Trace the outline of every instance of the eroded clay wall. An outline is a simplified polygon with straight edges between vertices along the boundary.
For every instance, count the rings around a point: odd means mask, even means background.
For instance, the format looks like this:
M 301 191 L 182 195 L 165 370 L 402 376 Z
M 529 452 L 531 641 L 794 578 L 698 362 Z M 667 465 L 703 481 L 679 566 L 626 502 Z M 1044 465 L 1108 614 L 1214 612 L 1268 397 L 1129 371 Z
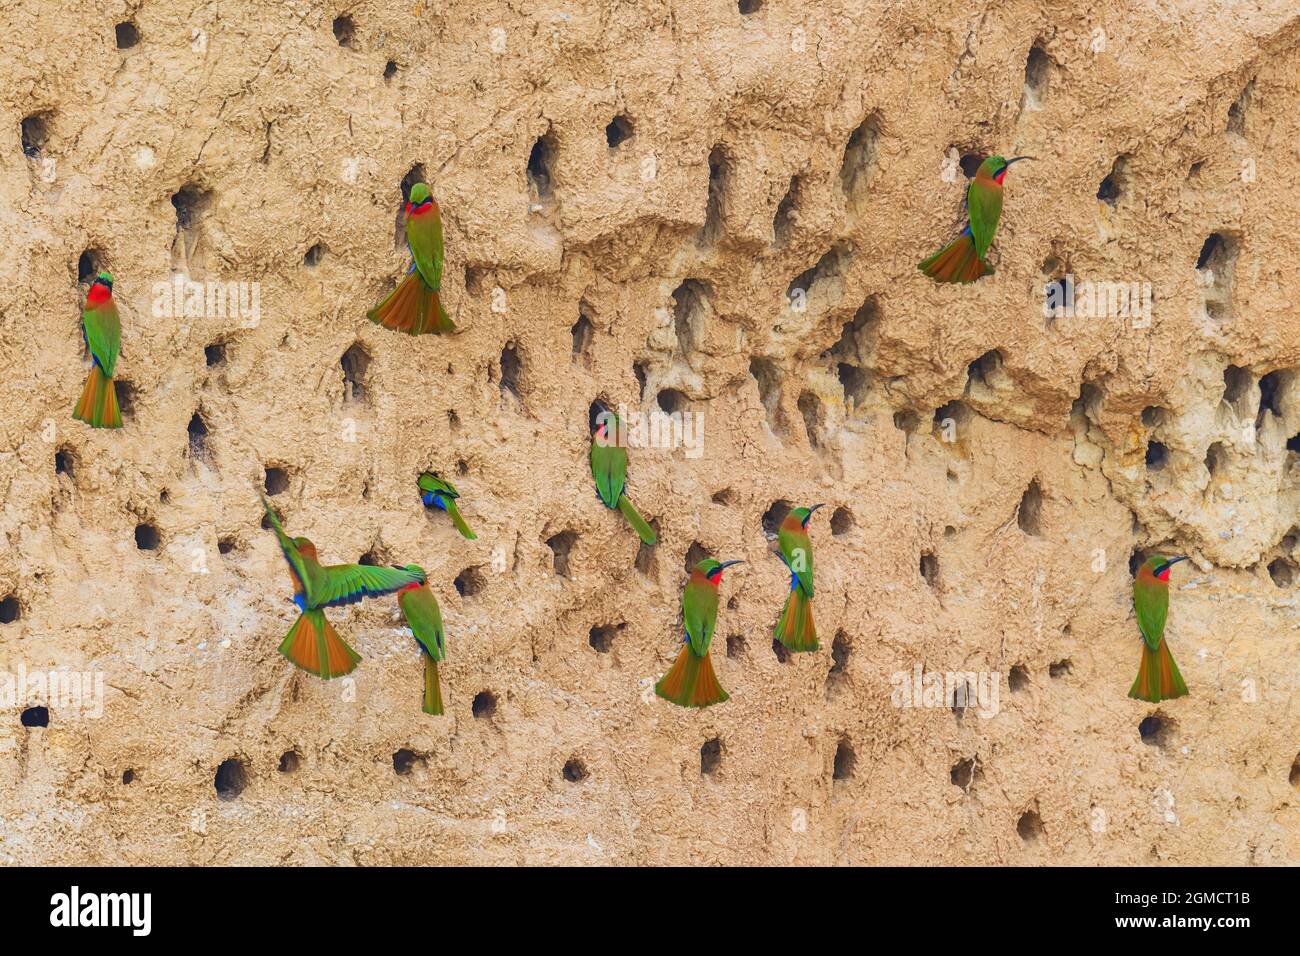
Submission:
M 0 673 L 100 674 L 82 706 L 50 707 L 20 691 L 0 711 L 0 861 L 27 863 L 1294 863 L 1300 856 L 1296 501 L 1300 500 L 1300 203 L 1300 14 L 1292 3 L 799 3 L 786 0 L 599 2 L 8 2 L 0 12 L 0 492 Z M 420 661 L 388 598 L 329 614 L 365 659 L 351 679 L 326 683 L 294 670 L 275 650 L 294 617 L 284 566 L 257 499 L 261 488 L 327 561 L 420 562 L 447 619 L 446 717 L 420 713 Z M 424 175 L 441 204 L 447 237 L 445 296 L 462 332 L 410 340 L 364 318 L 408 263 L 396 229 L 402 182 Z M 702 446 L 633 449 L 629 496 L 661 532 L 653 551 L 596 501 L 587 465 L 589 405 L 598 397 L 635 413 L 661 409 L 703 424 Z M 706 554 L 749 562 L 727 573 L 713 659 L 731 701 L 700 713 L 675 708 L 650 692 L 676 652 L 685 561 Z M 967 288 L 932 284 L 915 265 L 956 231 L 972 157 L 1035 155 L 1012 169 L 990 276 Z M 1156 550 L 1193 556 L 1175 571 L 1168 636 L 1192 694 L 1154 707 L 1125 697 L 1139 662 L 1129 563 Z M 111 268 L 123 319 L 123 431 L 92 431 L 69 418 L 86 372 L 78 318 L 88 273 Z M 785 506 L 814 503 L 820 653 L 778 655 L 770 636 L 788 582 L 767 533 Z M 901 678 L 966 673 L 1000 693 L 959 706 L 899 706 Z M 431 468 L 457 482 L 475 543 L 419 507 L 413 480 Z M 177 276 L 235 293 L 188 311 L 165 292 Z M 1047 283 L 1070 276 L 1075 314 L 1044 315 Z

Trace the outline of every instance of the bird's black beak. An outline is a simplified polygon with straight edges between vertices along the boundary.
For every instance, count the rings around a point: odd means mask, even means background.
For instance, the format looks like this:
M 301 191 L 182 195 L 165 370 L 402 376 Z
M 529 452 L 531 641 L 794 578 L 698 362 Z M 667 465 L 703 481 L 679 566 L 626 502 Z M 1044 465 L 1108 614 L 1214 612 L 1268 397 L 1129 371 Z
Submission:
M 820 508 L 824 507 L 824 503 L 820 503 L 814 505 L 809 508 L 809 517 Z
M 1007 167 L 1017 162 L 1024 160 L 1036 160 L 1036 158 L 1031 156 L 1017 156 L 1010 159 L 1006 162 Z
M 731 566 L 746 563 L 742 560 L 729 560 L 720 563 L 719 570 L 724 570 Z
M 1189 560 L 1188 556 L 1180 556 L 1169 559 L 1166 563 L 1166 568 L 1171 567 L 1176 564 L 1180 562 Z

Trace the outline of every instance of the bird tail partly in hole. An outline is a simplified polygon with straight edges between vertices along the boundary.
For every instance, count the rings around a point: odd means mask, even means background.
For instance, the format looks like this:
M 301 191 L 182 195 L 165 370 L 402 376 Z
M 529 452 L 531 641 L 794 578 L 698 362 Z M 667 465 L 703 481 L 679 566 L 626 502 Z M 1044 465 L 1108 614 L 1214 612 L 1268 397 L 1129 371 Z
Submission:
M 729 700 L 729 696 L 721 687 L 713 670 L 709 656 L 700 657 L 692 651 L 690 644 L 685 642 L 675 662 L 668 672 L 655 686 L 656 695 L 681 706 L 701 708 Z
M 819 646 L 814 623 L 811 598 L 807 597 L 797 585 L 791 589 L 775 630 L 775 637 L 788 649 L 795 652 L 812 651 L 818 650 Z
M 367 313 L 369 319 L 392 330 L 414 335 L 425 334 L 442 334 L 455 331 L 455 327 L 442 305 L 438 291 L 430 288 L 419 273 L 413 269 L 403 278 L 394 291 L 376 307 Z
M 918 267 L 922 272 L 941 283 L 971 283 L 993 270 L 978 256 L 973 238 L 967 229 L 957 238 L 930 257 L 922 261 Z
M 648 545 L 655 545 L 657 541 L 657 535 L 653 529 L 640 514 L 625 495 L 620 495 L 618 502 L 618 508 L 637 533 L 643 542 Z
M 122 428 L 122 421 L 116 393 L 114 380 L 105 374 L 99 364 L 95 362 L 85 383 L 73 417 L 97 428 Z
M 467 540 L 476 540 L 477 536 L 469 527 L 467 523 L 461 514 L 458 507 L 453 499 L 446 499 L 446 510 L 458 532 Z
M 443 715 L 444 709 L 438 671 L 438 663 L 434 658 L 426 653 L 422 653 L 424 660 L 424 688 L 422 702 L 422 709 L 424 713 L 435 715 Z
M 1169 650 L 1168 641 L 1162 638 L 1158 649 L 1153 652 L 1144 640 L 1142 644 L 1142 655 L 1138 675 L 1129 693 L 1129 697 L 1154 703 L 1187 695 L 1189 691 Z
M 353 649 L 344 642 L 327 620 L 322 609 L 303 611 L 279 647 L 279 652 L 297 666 L 326 680 L 347 674 L 354 670 L 361 658 Z

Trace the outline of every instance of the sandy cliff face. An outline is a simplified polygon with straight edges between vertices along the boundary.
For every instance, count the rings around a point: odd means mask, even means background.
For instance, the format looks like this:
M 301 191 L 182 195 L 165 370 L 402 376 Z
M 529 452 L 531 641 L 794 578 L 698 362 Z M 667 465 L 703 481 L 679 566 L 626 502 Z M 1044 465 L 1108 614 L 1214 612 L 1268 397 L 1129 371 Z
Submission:
M 0 10 L 0 330 L 0 673 L 99 674 L 82 708 L 50 706 L 47 727 L 32 726 L 40 691 L 11 695 L 0 710 L 0 862 L 223 863 L 1283 863 L 1300 861 L 1299 533 L 1300 469 L 1300 16 L 1292 3 L 799 3 L 771 0 L 666 3 L 320 2 L 54 4 L 23 1 Z M 294 670 L 275 650 L 293 618 L 284 566 L 257 502 L 266 486 L 292 533 L 311 536 L 327 561 L 419 562 L 427 569 L 448 625 L 447 717 L 420 713 L 420 663 L 389 598 L 330 614 L 365 660 L 350 679 L 325 683 Z M 401 183 L 413 174 L 431 182 L 447 231 L 446 299 L 463 332 L 411 341 L 365 321 L 408 261 L 395 238 Z M 630 497 L 661 532 L 653 552 L 595 498 L 586 463 L 589 406 L 598 396 L 631 412 L 679 412 L 702 446 L 632 449 Z M 685 561 L 705 554 L 748 561 L 727 574 L 713 657 L 730 702 L 702 713 L 676 709 L 651 693 L 676 651 Z M 957 229 L 970 156 L 1036 155 L 1011 170 L 992 276 L 969 288 L 935 286 L 914 267 Z M 69 418 L 82 382 L 79 277 L 109 267 L 123 318 L 124 430 L 95 433 Z M 1139 661 L 1129 562 L 1156 549 L 1194 556 L 1175 570 L 1168 635 L 1192 696 L 1153 707 L 1125 697 Z M 777 655 L 770 636 L 788 582 L 764 532 L 785 506 L 815 503 L 819 654 Z M 962 673 L 986 694 L 966 707 L 900 705 L 901 676 Z M 476 543 L 419 507 L 413 481 L 426 468 L 457 482 Z M 235 292 L 188 311 L 167 291 L 177 275 Z M 1071 276 L 1075 313 L 1044 316 L 1045 284 Z

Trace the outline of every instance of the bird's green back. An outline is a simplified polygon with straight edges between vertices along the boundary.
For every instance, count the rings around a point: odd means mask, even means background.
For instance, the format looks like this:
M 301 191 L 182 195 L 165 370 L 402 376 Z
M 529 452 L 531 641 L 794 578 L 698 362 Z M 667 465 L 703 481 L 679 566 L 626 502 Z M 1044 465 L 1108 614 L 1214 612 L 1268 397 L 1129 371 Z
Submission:
M 439 210 L 435 207 L 419 215 L 408 214 L 406 221 L 406 233 L 407 241 L 417 269 L 424 280 L 434 290 L 440 290 L 444 263 L 444 250 L 442 229 Z
M 788 567 L 797 576 L 799 589 L 808 597 L 814 597 L 814 570 L 813 555 L 810 537 L 804 528 L 787 528 L 784 523 L 778 531 L 778 542 L 781 553 Z
M 103 303 L 83 309 L 83 327 L 88 347 L 106 376 L 112 377 L 120 350 L 120 342 L 121 328 L 119 315 L 114 302 L 110 298 Z
M 1169 596 L 1167 584 L 1140 573 L 1134 584 L 1134 603 L 1137 620 L 1144 640 L 1149 648 L 1157 650 L 1163 637 L 1167 616 Z
M 1003 202 L 1003 188 L 990 175 L 986 175 L 985 166 L 991 161 L 987 159 L 979 172 L 968 188 L 967 200 L 968 214 L 971 231 L 977 254 L 981 260 L 985 259 L 998 225 Z
M 443 661 L 446 655 L 445 634 L 439 606 L 431 590 L 426 585 L 401 591 L 398 596 L 398 601 L 404 617 L 415 638 L 434 661 Z
M 683 591 L 682 600 L 683 618 L 692 652 L 701 657 L 707 656 L 716 624 L 719 602 L 718 588 L 708 582 L 707 578 L 697 570 L 691 576 Z
M 590 454 L 590 465 L 600 498 L 607 508 L 617 508 L 619 498 L 625 489 L 628 463 L 628 456 L 626 448 L 614 442 L 622 432 L 616 416 L 610 415 L 607 420 L 606 435 L 613 431 L 613 436 L 607 439 L 608 444 L 603 444 L 593 435 Z

